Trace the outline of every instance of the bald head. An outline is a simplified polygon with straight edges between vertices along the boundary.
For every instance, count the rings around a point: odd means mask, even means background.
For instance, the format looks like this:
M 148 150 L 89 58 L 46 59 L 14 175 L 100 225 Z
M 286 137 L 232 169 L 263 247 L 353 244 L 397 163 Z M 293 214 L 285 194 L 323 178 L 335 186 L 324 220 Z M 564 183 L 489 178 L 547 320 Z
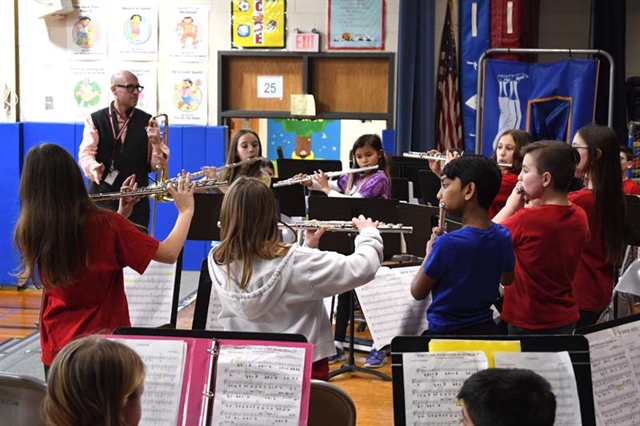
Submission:
M 113 74 L 111 78 L 111 86 L 113 86 L 117 84 L 127 84 L 128 81 L 135 80 L 137 84 L 138 79 L 137 78 L 134 74 L 127 70 L 122 70 Z
M 115 72 L 111 78 L 111 90 L 114 96 L 115 107 L 120 111 L 124 112 L 136 106 L 137 104 L 141 88 L 139 85 L 138 79 L 132 72 L 125 70 Z M 136 91 L 135 87 L 139 88 Z

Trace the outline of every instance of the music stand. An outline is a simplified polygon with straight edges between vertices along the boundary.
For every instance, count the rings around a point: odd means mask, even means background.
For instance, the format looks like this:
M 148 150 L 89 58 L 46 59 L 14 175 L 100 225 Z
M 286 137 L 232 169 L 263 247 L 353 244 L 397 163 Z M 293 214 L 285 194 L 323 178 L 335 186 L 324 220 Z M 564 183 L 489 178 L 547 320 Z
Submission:
M 305 189 L 307 188 L 302 185 L 298 184 L 279 187 L 273 187 L 273 190 L 280 204 L 280 212 L 291 217 L 302 217 L 306 216 Z M 274 179 L 271 181 L 275 183 L 283 179 Z
M 434 173 L 430 170 L 420 170 L 418 171 L 421 189 L 421 195 L 423 199 L 423 203 L 428 205 L 439 206 L 439 201 L 437 195 L 439 191 L 441 186 L 441 182 L 439 177 Z
M 325 172 L 334 171 L 342 171 L 342 162 L 339 160 L 305 160 L 285 159 L 277 158 L 278 175 L 279 179 L 288 178 L 300 173 L 310 175 L 314 174 L 317 170 L 321 170 Z
M 391 343 L 393 385 L 394 425 L 404 425 L 406 420 L 405 413 L 404 375 L 402 354 L 414 352 L 429 352 L 429 342 L 433 340 L 444 339 L 489 341 L 500 340 L 520 341 L 522 352 L 557 352 L 568 351 L 575 375 L 578 392 L 582 422 L 583 426 L 595 426 L 595 412 L 592 388 L 591 371 L 588 340 L 584 336 L 574 335 L 508 336 L 443 336 L 399 336 L 394 338 Z
M 193 215 L 187 237 L 188 240 L 195 240 L 216 241 L 220 240 L 220 230 L 217 224 L 220 219 L 221 204 L 225 194 L 205 194 L 195 193 L 194 198 L 195 206 Z
M 409 180 L 405 178 L 395 177 L 391 177 L 391 198 L 400 200 L 408 202 L 410 201 L 409 196 Z
M 420 159 L 401 156 L 392 156 L 393 162 L 391 168 L 391 176 L 405 178 L 412 182 L 414 186 L 414 194 L 422 194 L 421 184 L 419 176 L 419 170 L 430 170 L 428 161 Z
M 404 235 L 407 251 L 408 254 L 423 258 L 425 254 L 426 245 L 431 236 L 432 221 L 431 217 L 439 215 L 439 211 L 438 207 L 416 204 L 401 203 L 399 206 L 400 218 L 400 222 L 404 225 L 413 226 L 413 233 Z

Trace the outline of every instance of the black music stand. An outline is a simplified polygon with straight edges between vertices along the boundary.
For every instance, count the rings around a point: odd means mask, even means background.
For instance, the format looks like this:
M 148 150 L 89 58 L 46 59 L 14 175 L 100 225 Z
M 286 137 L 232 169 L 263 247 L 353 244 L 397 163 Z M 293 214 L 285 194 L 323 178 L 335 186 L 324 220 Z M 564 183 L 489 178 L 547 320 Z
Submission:
M 193 215 L 187 237 L 188 240 L 196 240 L 215 241 L 220 240 L 220 230 L 217 224 L 220 218 L 221 205 L 225 194 L 204 194 L 196 193 L 194 197 L 195 206 Z
M 280 205 L 280 212 L 291 217 L 302 217 L 306 216 L 305 189 L 307 188 L 302 185 L 297 184 L 279 187 L 273 187 L 273 190 Z M 273 184 L 285 179 L 273 178 L 272 180 Z
M 397 199 L 403 201 L 410 202 L 409 195 L 409 180 L 405 178 L 395 177 L 391 177 L 391 199 Z
M 420 159 L 401 156 L 392 156 L 393 161 L 391 168 L 391 176 L 405 178 L 412 182 L 414 187 L 414 194 L 422 196 L 421 182 L 419 176 L 419 170 L 429 170 L 429 164 L 427 160 Z
M 372 219 L 388 223 L 398 223 L 399 217 L 398 200 L 391 199 L 387 200 L 376 199 L 331 197 L 309 197 L 309 219 L 326 220 L 342 220 L 347 221 L 361 214 Z M 355 364 L 354 344 L 355 340 L 354 292 L 352 289 L 349 293 L 350 304 L 349 353 L 348 361 L 338 369 L 330 373 L 330 378 L 348 372 L 360 372 L 378 377 L 387 381 L 391 381 L 390 377 L 383 373 L 366 368 L 360 367 Z M 353 239 L 352 234 L 332 233 L 326 233 L 320 241 L 319 249 L 324 250 L 330 250 L 348 255 L 354 252 Z M 383 235 L 385 258 L 390 257 L 398 253 L 400 246 L 400 240 L 399 235 Z
M 277 158 L 278 176 L 280 179 L 293 177 L 295 175 L 300 173 L 310 175 L 314 174 L 317 170 L 321 170 L 325 172 L 342 170 L 342 162 L 339 160 L 305 160 L 285 159 Z
M 435 206 L 439 206 L 439 201 L 437 195 L 441 187 L 441 182 L 439 177 L 435 173 L 430 170 L 419 170 L 419 179 L 420 183 L 421 191 L 420 193 L 424 204 Z
M 394 425 L 404 425 L 406 420 L 405 413 L 404 375 L 402 353 L 429 352 L 429 341 L 443 339 L 492 341 L 497 340 L 505 340 L 520 341 L 522 352 L 555 352 L 568 351 L 574 371 L 578 392 L 582 422 L 583 426 L 595 426 L 595 410 L 592 390 L 591 371 L 588 340 L 584 336 L 572 335 L 509 336 L 422 336 L 418 337 L 406 336 L 399 336 L 394 338 L 391 343 L 393 385 Z

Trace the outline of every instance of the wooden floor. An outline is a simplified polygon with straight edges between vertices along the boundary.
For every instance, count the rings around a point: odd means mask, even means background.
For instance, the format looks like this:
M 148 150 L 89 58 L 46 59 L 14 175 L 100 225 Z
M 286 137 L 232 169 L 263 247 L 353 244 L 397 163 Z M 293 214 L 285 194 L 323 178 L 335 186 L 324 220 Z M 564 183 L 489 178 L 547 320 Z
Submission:
M 332 379 L 331 382 L 346 391 L 355 402 L 357 409 L 357 426 L 382 425 L 393 425 L 392 383 L 367 374 L 357 373 L 345 373 Z M 29 335 L 37 331 L 35 323 L 38 319 L 40 306 L 41 294 L 40 290 L 31 290 L 17 291 L 13 288 L 9 287 L 0 290 L 0 343 L 12 338 L 21 338 Z M 191 329 L 194 305 L 193 303 L 178 313 L 177 328 Z M 365 353 L 356 352 L 356 364 L 362 366 L 366 357 Z M 390 362 L 381 368 L 376 370 L 391 376 Z M 339 368 L 340 364 L 331 366 L 332 371 Z M 367 337 L 366 333 L 359 337 Z

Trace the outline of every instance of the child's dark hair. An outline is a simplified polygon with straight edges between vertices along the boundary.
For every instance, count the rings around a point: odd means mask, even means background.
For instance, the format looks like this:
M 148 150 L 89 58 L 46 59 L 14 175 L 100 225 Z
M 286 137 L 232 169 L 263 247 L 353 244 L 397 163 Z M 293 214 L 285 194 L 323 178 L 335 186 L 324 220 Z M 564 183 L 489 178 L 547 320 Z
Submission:
M 452 180 L 459 178 L 461 182 L 461 188 L 472 182 L 475 184 L 477 195 L 478 203 L 483 209 L 488 210 L 500 189 L 502 176 L 499 167 L 495 161 L 486 157 L 478 155 L 467 155 L 455 159 L 447 164 L 441 173 Z
M 274 166 L 272 161 L 267 159 L 263 159 L 262 161 L 261 159 L 260 166 L 262 168 L 270 168 L 271 170 L 275 170 Z
M 515 147 L 511 167 L 507 171 L 507 173 L 519 174 L 521 170 L 523 157 L 522 148 L 527 145 L 533 142 L 531 135 L 525 131 L 517 129 L 510 129 L 501 134 L 500 139 L 504 136 L 511 136 L 515 143 Z M 497 154 L 495 149 L 492 158 L 497 162 Z
M 628 162 L 631 162 L 635 158 L 633 150 L 629 147 L 625 145 L 620 145 L 620 153 L 624 153 L 625 156 Z
M 350 153 L 351 162 L 350 163 L 351 168 L 357 168 L 359 167 L 356 160 L 355 155 L 357 149 L 362 148 L 366 146 L 370 146 L 378 152 L 382 151 L 378 163 L 379 169 L 384 171 L 390 182 L 391 180 L 389 167 L 386 160 L 386 154 L 383 149 L 381 138 L 376 134 L 363 134 L 355 142 Z M 346 187 L 345 192 L 347 195 L 353 186 L 356 176 L 353 172 L 349 177 Z
M 514 369 L 490 368 L 475 373 L 466 380 L 456 398 L 463 400 L 470 418 L 475 426 L 553 426 L 555 421 L 556 403 L 556 398 L 548 381 L 533 371 L 525 369 Z
M 551 174 L 553 178 L 553 189 L 566 192 L 574 176 L 576 167 L 580 160 L 580 156 L 577 150 L 563 142 L 546 140 L 532 143 L 522 148 L 522 155 L 530 154 L 532 156 L 538 173 L 542 174 L 547 172 Z

